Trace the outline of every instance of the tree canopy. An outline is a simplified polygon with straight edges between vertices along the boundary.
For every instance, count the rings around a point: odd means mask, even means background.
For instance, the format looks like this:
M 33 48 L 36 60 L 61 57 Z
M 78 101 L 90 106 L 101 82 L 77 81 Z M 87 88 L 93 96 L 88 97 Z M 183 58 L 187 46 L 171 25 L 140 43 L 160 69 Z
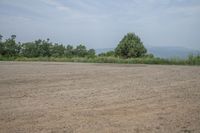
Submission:
M 139 37 L 134 33 L 128 33 L 128 34 L 123 37 L 123 38 L 119 43 L 115 50 L 115 54 L 118 56 L 125 58 L 140 57 L 144 56 L 147 52 L 146 48 L 144 47 L 143 43 Z
M 67 58 L 76 57 L 95 57 L 95 50 L 93 49 L 89 49 L 89 50 L 82 44 L 79 45 L 74 48 L 72 45 L 69 45 L 65 46 L 62 44 L 54 43 L 56 44 L 51 43 L 49 38 L 48 38 L 45 40 L 38 39 L 38 40 L 32 42 L 20 43 L 16 43 L 15 38 L 16 40 L 16 35 L 11 35 L 10 38 L 9 38 L 4 41 L 2 40 L 3 36 L 1 34 L 0 37 L 0 55 L 3 56 L 7 56 L 11 57 L 16 56 L 22 56 L 31 58 L 34 57 L 69 57 Z

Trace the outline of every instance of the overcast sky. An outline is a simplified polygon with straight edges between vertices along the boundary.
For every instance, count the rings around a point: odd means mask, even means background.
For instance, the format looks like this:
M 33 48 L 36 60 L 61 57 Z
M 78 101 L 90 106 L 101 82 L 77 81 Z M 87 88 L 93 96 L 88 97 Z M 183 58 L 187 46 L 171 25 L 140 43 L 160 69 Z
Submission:
M 49 38 L 52 42 L 56 42 L 66 44 L 74 44 L 74 45 L 82 43 L 91 48 L 111 48 L 115 47 L 124 35 L 129 32 L 134 32 L 140 36 L 145 45 L 152 46 L 179 46 L 194 49 L 200 49 L 200 0 L 0 0 L 0 33 L 6 38 L 12 34 L 17 34 L 17 41 L 25 42 L 26 41 L 32 41 L 40 38 L 44 39 Z

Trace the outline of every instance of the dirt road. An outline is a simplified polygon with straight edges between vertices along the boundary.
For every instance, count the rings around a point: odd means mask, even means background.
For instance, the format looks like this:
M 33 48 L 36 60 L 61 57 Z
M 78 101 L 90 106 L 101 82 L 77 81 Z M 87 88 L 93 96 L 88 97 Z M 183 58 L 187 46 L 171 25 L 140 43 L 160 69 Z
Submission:
M 95 64 L 39 62 L 0 62 L 0 133 L 27 133 L 44 132 L 50 133 L 54 132 L 77 133 L 143 133 L 200 133 L 200 67 L 192 66 L 175 66 L 153 65 L 128 65 L 106 64 Z

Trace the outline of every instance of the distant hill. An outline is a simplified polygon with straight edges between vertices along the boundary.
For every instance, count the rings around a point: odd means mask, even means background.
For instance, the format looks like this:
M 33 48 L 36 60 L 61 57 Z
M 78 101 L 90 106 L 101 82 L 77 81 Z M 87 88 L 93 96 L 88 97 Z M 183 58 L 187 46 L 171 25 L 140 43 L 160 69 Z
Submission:
M 153 56 L 164 58 L 170 58 L 174 57 L 181 58 L 187 58 L 189 54 L 200 54 L 200 50 L 193 50 L 182 47 L 166 47 L 150 46 L 146 46 L 147 50 L 148 48 L 148 53 L 151 53 L 155 55 Z M 98 54 L 104 52 L 111 51 L 109 50 L 114 50 L 114 48 L 104 48 L 102 49 L 96 49 L 96 53 Z
M 153 56 L 164 58 L 170 58 L 174 57 L 183 58 L 187 58 L 189 54 L 196 54 L 200 53 L 200 51 L 196 50 L 193 50 L 182 47 L 154 47 L 150 46 L 148 47 L 147 48 L 149 53 L 153 53 L 155 55 Z

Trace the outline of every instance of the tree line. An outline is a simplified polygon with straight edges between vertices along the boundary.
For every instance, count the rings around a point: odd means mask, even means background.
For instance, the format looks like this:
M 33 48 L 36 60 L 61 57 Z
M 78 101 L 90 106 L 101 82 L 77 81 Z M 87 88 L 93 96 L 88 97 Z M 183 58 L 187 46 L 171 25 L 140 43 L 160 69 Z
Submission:
M 35 57 L 77 57 L 95 57 L 95 50 L 93 49 L 89 49 L 89 50 L 82 44 L 79 45 L 75 47 L 72 46 L 74 45 L 68 45 L 66 46 L 62 44 L 54 43 L 50 42 L 50 39 L 42 40 L 40 39 L 36 40 L 33 42 L 19 43 L 21 42 L 16 43 L 15 38 L 16 40 L 16 35 L 10 35 L 12 36 L 4 41 L 3 41 L 2 37 L 4 36 L 0 35 L 0 55 L 3 56 L 10 57 L 17 56 L 30 57 L 28 58 Z
M 0 36 L 0 55 L 3 56 L 8 57 L 12 57 L 21 56 L 30 58 L 37 57 L 65 57 L 69 58 L 74 57 L 87 57 L 91 58 L 92 57 L 96 57 L 96 54 L 94 49 L 88 49 L 82 44 L 79 45 L 75 47 L 72 46 L 74 45 L 66 45 L 55 43 L 50 42 L 50 39 L 43 40 L 39 39 L 32 42 L 20 43 L 16 43 L 15 38 L 16 40 L 16 35 L 10 35 L 12 36 L 4 41 L 2 40 L 3 36 L 1 34 Z M 104 57 L 113 57 L 130 58 L 149 57 L 153 57 L 153 55 L 151 54 L 147 54 L 147 50 L 144 46 L 143 43 L 139 37 L 134 33 L 127 33 L 122 39 L 117 46 L 113 51 L 109 51 L 105 53 L 101 53 L 97 56 Z

